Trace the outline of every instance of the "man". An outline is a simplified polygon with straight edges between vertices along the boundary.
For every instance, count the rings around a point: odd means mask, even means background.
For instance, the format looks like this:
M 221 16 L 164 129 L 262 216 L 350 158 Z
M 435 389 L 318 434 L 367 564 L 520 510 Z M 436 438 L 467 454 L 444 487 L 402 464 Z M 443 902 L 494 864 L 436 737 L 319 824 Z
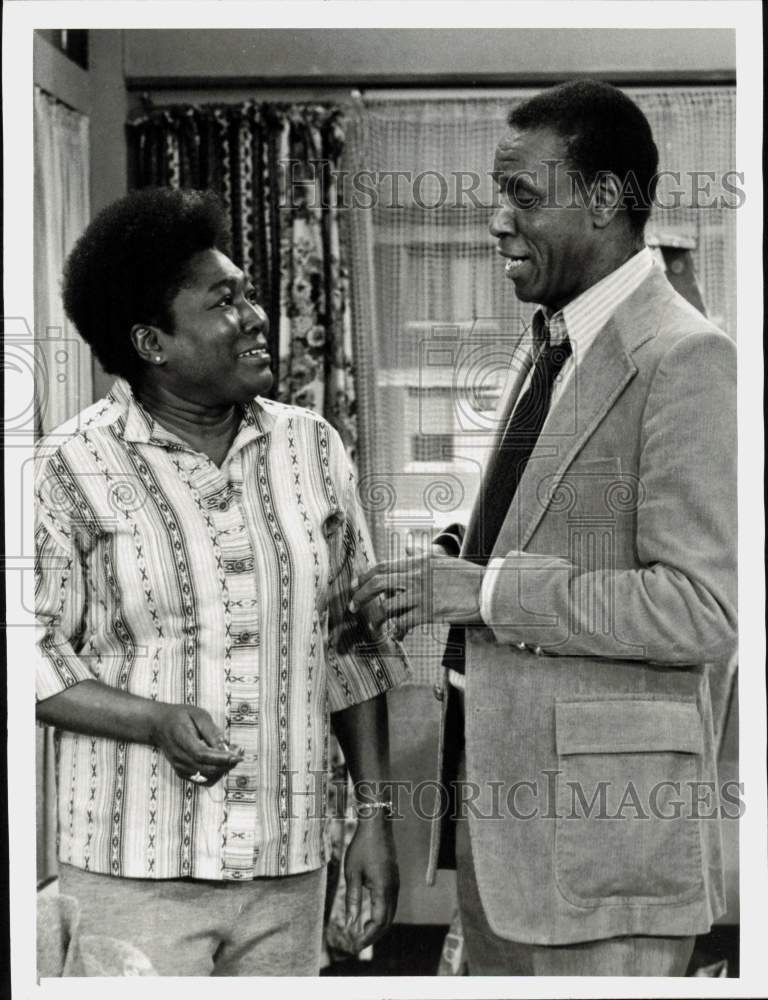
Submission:
M 529 344 L 520 346 L 502 406 L 499 435 L 460 552 L 452 532 L 440 536 L 432 553 L 378 566 L 360 578 L 354 601 L 360 607 L 383 594 L 378 620 L 400 633 L 426 621 L 451 623 L 441 759 L 447 781 L 452 760 L 467 780 L 454 832 L 459 901 L 471 974 L 600 975 L 684 975 L 696 934 L 705 932 L 724 908 L 715 760 L 718 707 L 711 696 L 733 655 L 736 638 L 736 468 L 734 343 L 676 294 L 644 245 L 643 230 L 654 195 L 658 156 L 648 122 L 631 100 L 609 85 L 582 80 L 547 90 L 514 109 L 494 160 L 502 200 L 490 226 L 519 300 L 539 304 Z M 429 873 L 438 860 L 435 835 Z

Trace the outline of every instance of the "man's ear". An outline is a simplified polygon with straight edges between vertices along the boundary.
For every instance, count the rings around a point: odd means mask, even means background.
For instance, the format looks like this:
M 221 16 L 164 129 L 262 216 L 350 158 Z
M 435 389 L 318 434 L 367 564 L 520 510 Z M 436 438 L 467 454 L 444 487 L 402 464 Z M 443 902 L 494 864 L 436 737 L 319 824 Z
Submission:
M 615 174 L 608 172 L 599 174 L 592 188 L 590 207 L 595 227 L 601 229 L 607 227 L 619 210 L 624 207 L 622 203 L 624 195 L 623 187 Z
M 130 335 L 133 346 L 139 356 L 145 363 L 156 366 L 162 366 L 166 361 L 160 336 L 160 331 L 156 327 L 138 323 L 131 328 Z

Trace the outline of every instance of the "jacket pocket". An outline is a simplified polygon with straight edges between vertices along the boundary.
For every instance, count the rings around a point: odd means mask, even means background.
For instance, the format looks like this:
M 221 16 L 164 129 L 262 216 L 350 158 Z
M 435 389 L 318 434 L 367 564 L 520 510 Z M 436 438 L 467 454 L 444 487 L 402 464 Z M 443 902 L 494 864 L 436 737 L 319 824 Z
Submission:
M 700 819 L 696 812 L 695 787 L 700 775 L 703 746 L 702 724 L 696 701 L 628 695 L 597 700 L 562 700 L 555 703 L 555 727 L 558 768 L 555 856 L 556 879 L 560 893 L 575 905 L 682 902 L 699 894 L 703 886 Z

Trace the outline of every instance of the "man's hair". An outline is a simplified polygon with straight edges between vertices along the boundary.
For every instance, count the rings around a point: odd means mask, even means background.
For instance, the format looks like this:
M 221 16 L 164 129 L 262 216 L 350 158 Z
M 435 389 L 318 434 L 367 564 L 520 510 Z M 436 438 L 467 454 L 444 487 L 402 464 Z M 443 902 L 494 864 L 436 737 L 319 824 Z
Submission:
M 130 332 L 135 324 L 157 325 L 170 334 L 174 331 L 170 306 L 186 277 L 190 260 L 196 253 L 214 248 L 227 252 L 229 239 L 228 223 L 222 206 L 215 193 L 165 188 L 147 188 L 136 191 L 109 205 L 93 219 L 75 245 L 65 265 L 63 279 L 63 300 L 65 311 L 106 371 L 135 382 L 142 364 L 131 343 Z
M 565 83 L 543 91 L 513 109 L 508 116 L 508 125 L 521 130 L 548 128 L 556 132 L 564 141 L 570 165 L 581 177 L 585 185 L 590 185 L 599 174 L 613 173 L 622 185 L 622 206 L 634 231 L 641 234 L 650 213 L 657 182 L 658 153 L 648 120 L 638 106 L 620 90 L 606 83 L 589 80 L 580 80 Z

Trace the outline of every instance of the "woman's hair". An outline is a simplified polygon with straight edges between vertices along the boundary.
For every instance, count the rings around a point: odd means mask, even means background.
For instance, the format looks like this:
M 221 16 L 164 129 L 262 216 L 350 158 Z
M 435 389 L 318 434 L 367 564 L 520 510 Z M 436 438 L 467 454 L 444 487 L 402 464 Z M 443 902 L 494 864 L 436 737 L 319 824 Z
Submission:
M 185 279 L 190 259 L 199 252 L 214 248 L 228 252 L 229 230 L 223 207 L 213 192 L 146 187 L 107 206 L 91 222 L 75 245 L 65 265 L 63 279 L 63 302 L 66 313 L 106 371 L 135 381 L 142 364 L 131 342 L 130 331 L 135 324 L 157 325 L 168 333 L 174 332 L 170 306 Z

